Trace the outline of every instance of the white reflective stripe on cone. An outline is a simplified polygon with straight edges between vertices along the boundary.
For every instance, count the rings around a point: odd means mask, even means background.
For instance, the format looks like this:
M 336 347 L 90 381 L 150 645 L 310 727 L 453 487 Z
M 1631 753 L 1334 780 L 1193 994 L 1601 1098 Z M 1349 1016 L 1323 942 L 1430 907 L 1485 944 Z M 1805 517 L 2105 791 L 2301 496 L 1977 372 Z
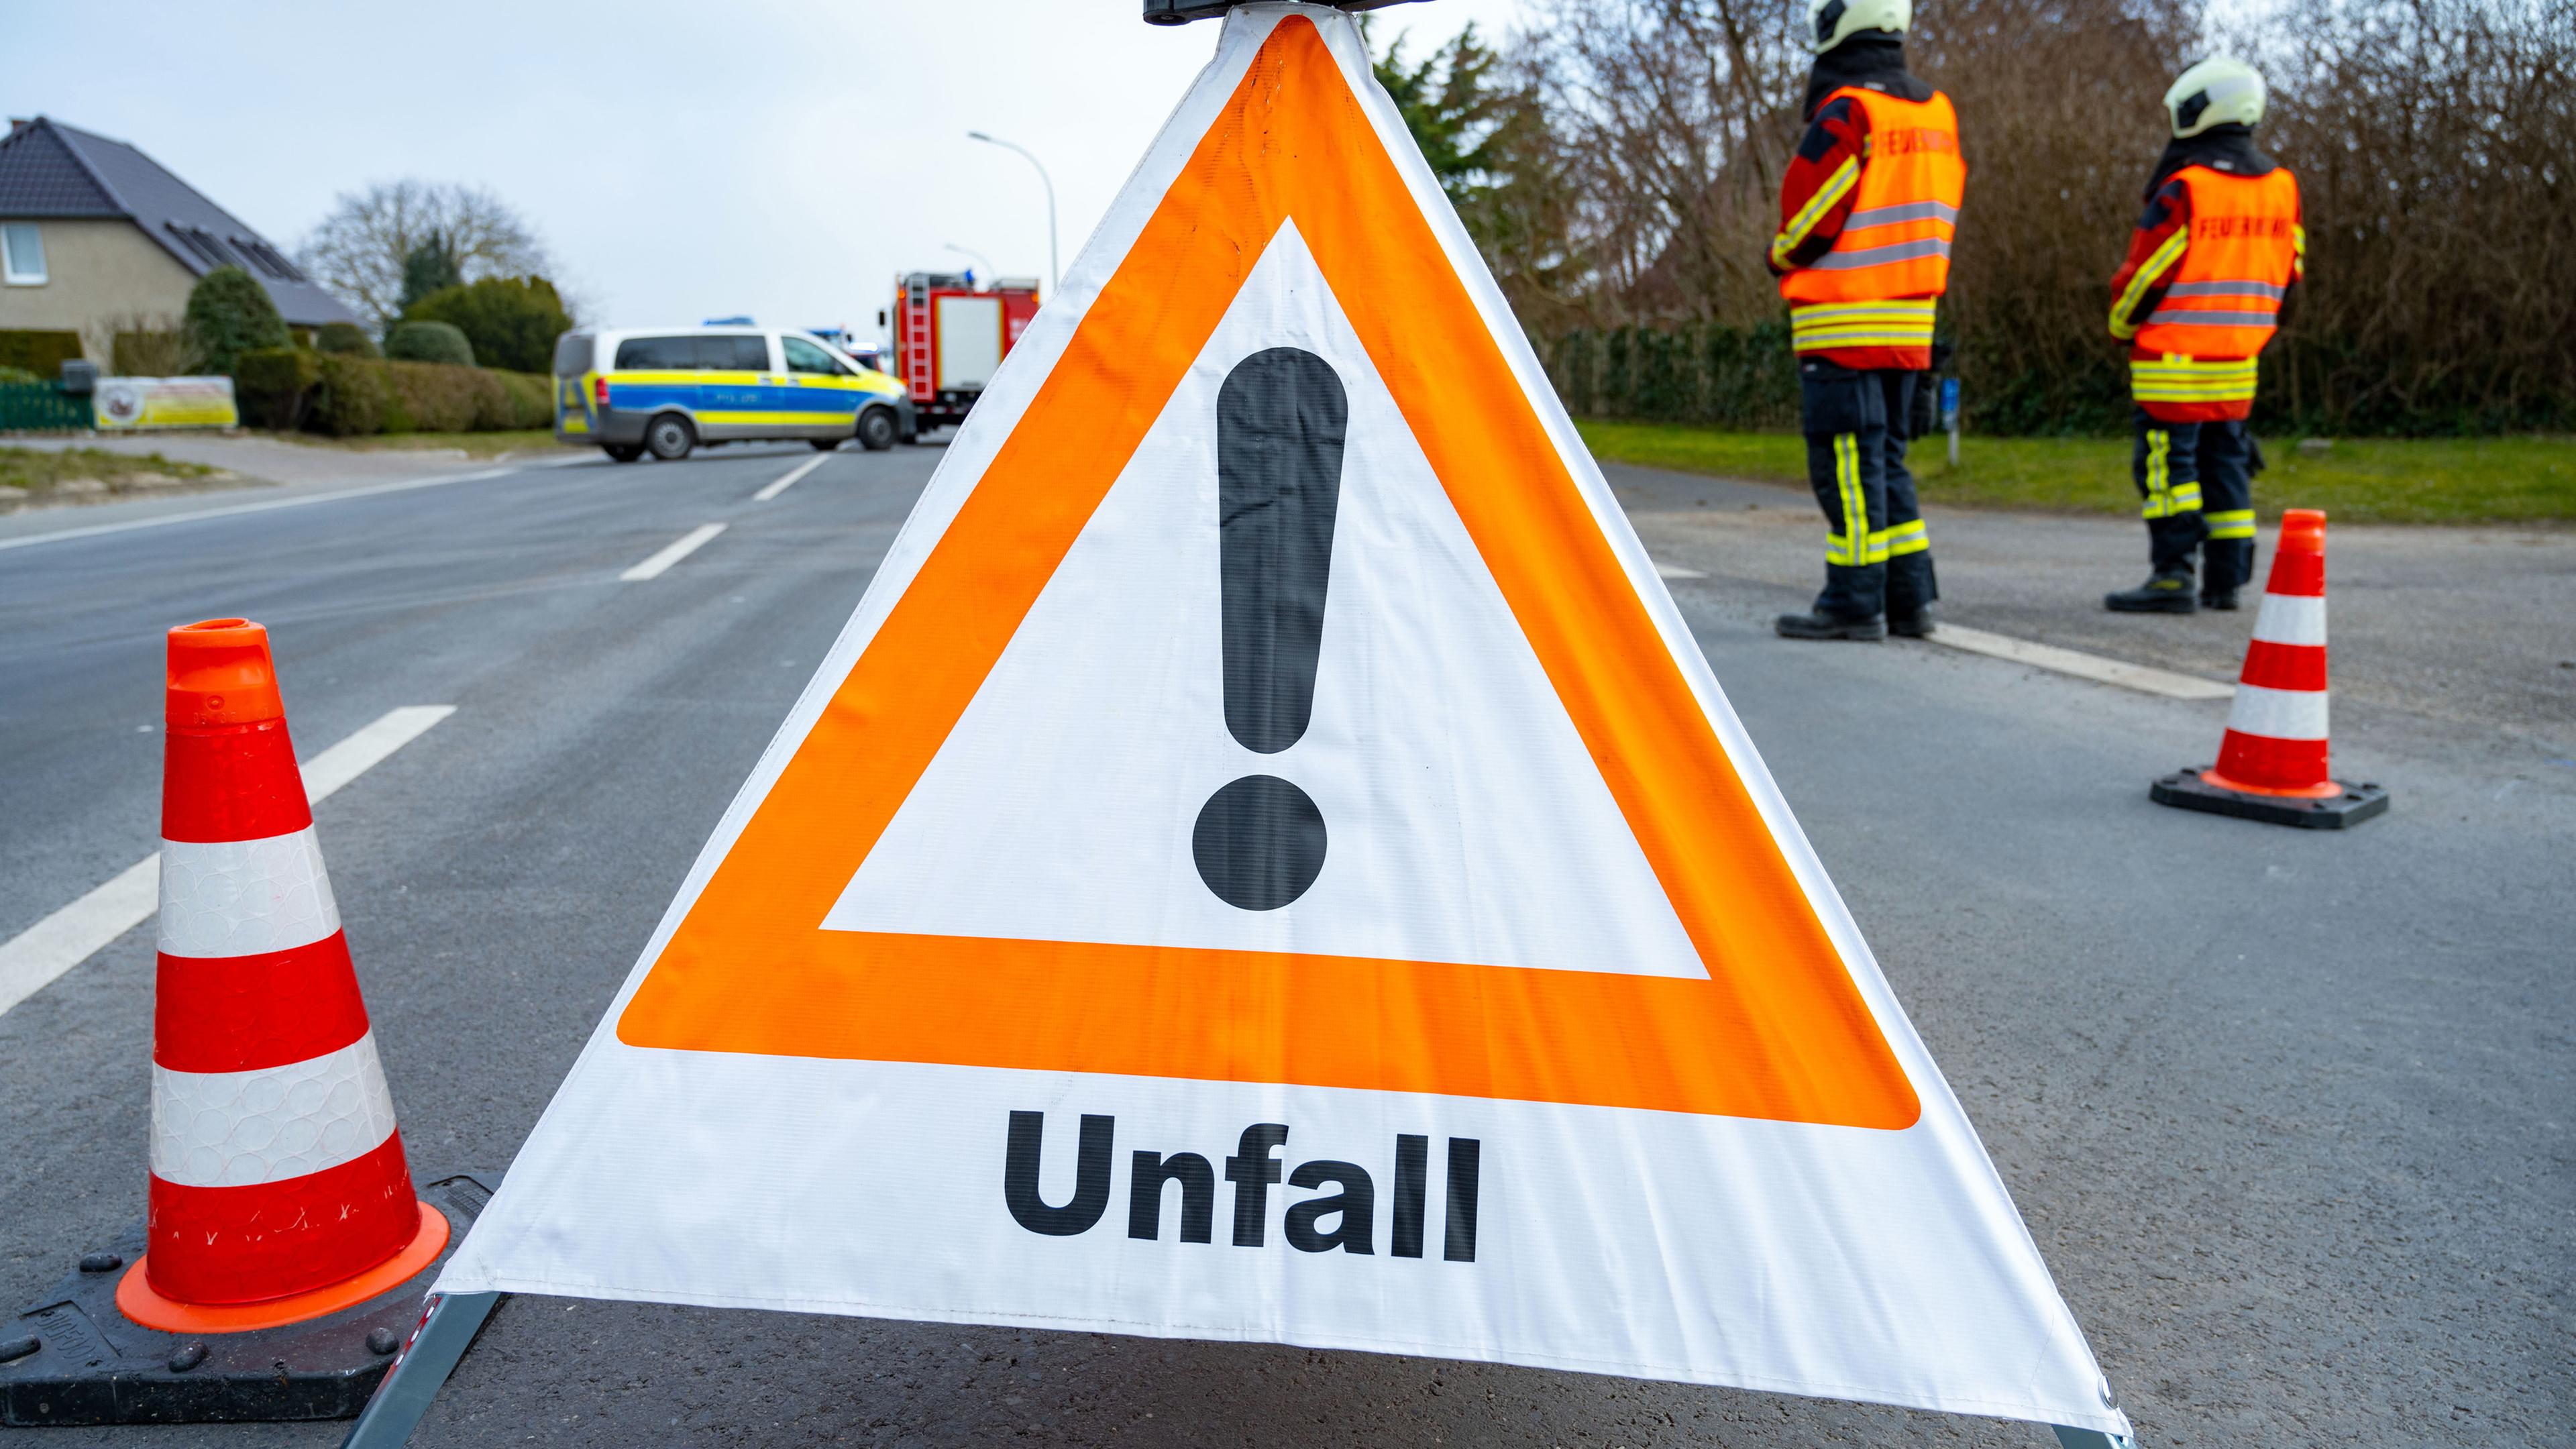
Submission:
M 161 855 L 159 950 L 184 957 L 228 957 L 276 951 L 321 941 L 340 929 L 340 920 L 313 828 L 252 841 L 210 843 L 165 841 Z
M 2323 646 L 2327 643 L 2325 597 L 2266 593 L 2251 637 L 2270 643 L 2297 646 Z
M 2328 738 L 2328 693 L 2322 690 L 2300 691 L 2283 690 L 2239 683 L 2227 727 L 2239 733 L 2283 740 L 2324 740 Z
M 248 1186 L 288 1180 L 356 1160 L 384 1143 L 396 1129 L 395 1113 L 371 1031 L 346 1048 L 304 1061 L 270 1069 L 223 1073 L 190 1073 L 154 1066 L 150 1173 L 165 1182 L 190 1187 Z

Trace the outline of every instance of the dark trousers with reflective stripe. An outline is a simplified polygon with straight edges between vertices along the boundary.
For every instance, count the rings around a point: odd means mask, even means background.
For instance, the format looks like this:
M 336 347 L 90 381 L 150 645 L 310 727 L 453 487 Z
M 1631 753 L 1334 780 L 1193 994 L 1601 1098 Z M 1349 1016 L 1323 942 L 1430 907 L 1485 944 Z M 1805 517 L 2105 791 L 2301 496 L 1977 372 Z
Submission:
M 1813 357 L 1800 359 L 1803 417 L 1811 483 L 1828 524 L 1826 584 L 1815 605 L 1818 612 L 1843 617 L 1910 616 L 1938 598 L 1933 562 L 1906 455 L 1914 392 L 1921 374 L 1905 370 L 1856 370 Z
M 2192 571 L 2196 551 L 2202 566 L 2201 589 L 2204 594 L 2243 587 L 2252 577 L 2255 523 L 2251 500 L 2253 447 L 2246 421 L 2169 422 L 2157 420 L 2138 410 L 2133 470 L 2149 535 L 2152 567 L 2157 574 Z

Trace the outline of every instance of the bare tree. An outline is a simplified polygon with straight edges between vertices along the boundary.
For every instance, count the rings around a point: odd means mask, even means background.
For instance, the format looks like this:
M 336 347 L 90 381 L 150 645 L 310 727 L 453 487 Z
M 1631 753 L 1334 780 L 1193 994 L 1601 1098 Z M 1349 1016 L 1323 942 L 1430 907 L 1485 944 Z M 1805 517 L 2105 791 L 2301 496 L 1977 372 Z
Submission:
M 2565 428 L 2576 415 L 2576 243 L 2566 223 L 2576 200 L 2576 0 L 2334 0 L 2292 27 L 2262 27 L 2230 38 L 2262 63 L 2276 97 L 2263 139 L 2300 175 L 2309 248 L 2309 277 L 2271 354 L 2267 402 L 2300 421 L 2347 431 Z
M 204 351 L 179 315 L 131 310 L 95 318 L 82 330 L 91 354 L 107 356 L 111 375 L 157 377 L 194 375 L 204 366 Z
M 1760 259 L 1782 166 L 1795 137 L 1795 108 L 1806 67 L 1792 0 L 1552 0 L 1526 40 L 1552 130 L 1568 154 L 1579 157 L 1581 251 L 1593 259 L 1592 291 L 1603 320 L 1742 318 L 1768 306 L 1771 284 Z
M 432 183 L 408 178 L 343 194 L 298 251 L 301 264 L 329 290 L 384 325 L 398 316 L 406 260 L 416 248 L 436 236 L 453 252 L 466 282 L 486 277 L 543 275 L 552 271 L 552 256 L 530 225 L 491 191 L 469 185 Z

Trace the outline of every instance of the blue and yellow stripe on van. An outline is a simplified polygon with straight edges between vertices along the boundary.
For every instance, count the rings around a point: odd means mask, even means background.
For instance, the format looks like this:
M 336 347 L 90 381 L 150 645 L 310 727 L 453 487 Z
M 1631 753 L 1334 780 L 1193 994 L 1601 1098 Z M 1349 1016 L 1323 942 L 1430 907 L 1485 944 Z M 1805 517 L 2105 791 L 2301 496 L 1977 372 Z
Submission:
M 648 412 L 666 408 L 684 409 L 703 425 L 718 427 L 824 427 L 850 423 L 871 396 L 899 396 L 902 387 L 890 379 L 880 385 L 867 378 L 788 373 L 669 371 L 631 371 L 606 373 L 609 408 L 620 411 Z
M 585 373 L 577 379 L 557 378 L 557 432 L 566 436 L 583 436 L 593 432 L 593 421 L 590 411 L 590 397 L 597 373 Z

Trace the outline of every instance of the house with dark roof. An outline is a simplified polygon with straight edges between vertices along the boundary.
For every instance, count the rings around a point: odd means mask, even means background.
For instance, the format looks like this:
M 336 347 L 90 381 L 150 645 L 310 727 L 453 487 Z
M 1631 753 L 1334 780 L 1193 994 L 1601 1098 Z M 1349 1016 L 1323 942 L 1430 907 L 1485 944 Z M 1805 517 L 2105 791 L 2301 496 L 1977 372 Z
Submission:
M 83 353 L 104 364 L 112 329 L 125 318 L 178 319 L 196 280 L 219 266 L 239 266 L 261 282 L 290 326 L 304 328 L 360 319 L 298 269 L 281 248 L 131 145 L 40 117 L 13 121 L 0 146 L 0 332 L 77 333 Z

